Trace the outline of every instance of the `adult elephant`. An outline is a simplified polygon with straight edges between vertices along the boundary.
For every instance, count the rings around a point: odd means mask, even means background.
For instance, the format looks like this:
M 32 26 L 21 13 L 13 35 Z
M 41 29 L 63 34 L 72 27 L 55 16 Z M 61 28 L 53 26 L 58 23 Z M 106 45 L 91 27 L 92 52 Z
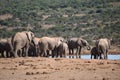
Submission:
M 22 56 L 22 53 L 25 53 L 26 56 L 28 56 L 28 49 L 30 45 L 30 43 L 33 43 L 34 45 L 34 40 L 33 42 L 34 38 L 34 33 L 30 31 L 25 31 L 21 32 L 17 32 L 13 37 L 12 35 L 12 43 L 13 49 L 14 57 L 18 57 L 18 53 L 19 51 L 19 56 Z
M 56 49 L 60 44 L 63 40 L 64 42 L 64 38 L 60 37 L 42 37 L 39 41 L 39 47 L 41 52 L 41 56 L 45 56 L 46 57 L 50 55 L 46 52 L 48 51 L 52 51 L 52 57 L 56 56 L 55 55 L 55 52 L 57 52 L 53 50 L 57 50 Z
M 70 59 L 72 55 L 73 58 L 74 54 L 74 49 L 77 49 L 76 54 L 76 58 L 78 58 L 78 55 L 80 59 L 81 57 L 81 51 L 82 47 L 86 46 L 89 51 L 90 49 L 89 43 L 84 39 L 80 38 L 70 38 L 68 41 L 69 55 Z M 71 52 L 72 50 L 72 54 Z
M 63 42 L 58 46 L 57 51 L 57 58 L 58 56 L 62 57 L 66 57 L 67 53 L 68 47 L 67 43 Z
M 102 38 L 96 41 L 96 45 L 98 52 L 99 56 L 100 54 L 100 59 L 102 59 L 102 53 L 104 55 L 104 59 L 108 59 L 108 51 L 110 48 L 110 40 L 106 38 Z
M 11 38 L 6 38 L 8 39 L 1 39 L 0 42 L 0 49 L 1 57 L 12 57 L 12 51 Z M 7 55 L 4 54 L 5 52 L 6 54 Z
M 93 59 L 98 59 L 99 55 L 97 48 L 98 47 L 93 47 L 91 50 L 91 60 L 93 56 L 95 58 Z

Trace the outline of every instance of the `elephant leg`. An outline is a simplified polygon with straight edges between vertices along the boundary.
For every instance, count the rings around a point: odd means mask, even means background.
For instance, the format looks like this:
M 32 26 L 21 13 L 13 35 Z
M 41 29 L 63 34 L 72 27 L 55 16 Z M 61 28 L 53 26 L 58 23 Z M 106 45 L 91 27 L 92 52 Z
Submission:
M 97 54 L 97 60 L 99 58 L 99 54 Z
M 45 49 L 43 50 L 41 50 L 41 57 L 47 57 L 47 50 Z
M 48 49 L 47 51 L 47 57 L 51 56 L 50 55 L 50 53 Z
M 60 52 L 55 51 L 55 55 L 57 59 L 60 55 Z
M 4 51 L 1 52 L 1 57 L 4 58 L 5 56 L 4 55 Z
M 31 50 L 33 51 L 33 56 L 35 57 L 39 56 L 37 47 L 35 45 L 35 49 Z
M 15 58 L 18 57 L 18 53 L 17 55 L 18 50 L 15 50 L 14 55 Z
M 40 56 L 43 57 L 44 51 L 42 50 L 41 49 Z
M 104 59 L 107 59 L 108 57 L 107 55 L 108 53 L 107 49 L 104 53 Z
M 41 52 L 41 57 L 44 57 L 45 51 L 43 49 Z
M 72 58 L 74 58 L 74 49 L 72 49 Z
M 91 60 L 92 58 L 92 53 L 91 55 Z
M 95 54 L 95 58 L 98 59 L 98 54 Z
M 60 54 L 59 49 L 55 49 L 55 50 L 56 55 L 57 59 Z
M 64 57 L 66 57 L 65 52 L 65 50 L 63 50 L 62 53 L 62 57 L 66 58 Z
M 102 59 L 102 54 L 100 52 L 100 59 Z
M 65 50 L 61 50 L 59 53 L 59 54 L 61 58 L 64 57 L 65 57 Z
M 43 49 L 42 51 L 41 49 L 40 56 L 43 57 L 44 53 Z
M 42 56 L 42 51 L 40 49 L 39 54 L 41 58 Z
M 37 49 L 36 53 L 36 57 L 39 56 L 40 56 L 40 51 L 38 47 L 37 47 L 36 51 Z
M 59 55 L 60 55 L 60 59 L 61 58 L 63 57 L 63 53 L 61 51 Z
M 63 51 L 64 58 L 66 58 L 67 54 L 66 56 L 66 50 Z
M 35 54 L 35 58 L 36 57 L 40 56 L 38 49 L 37 49 L 34 54 Z
M 37 49 L 36 57 L 39 57 L 40 55 L 40 51 L 41 50 Z
M 108 49 L 106 52 L 106 59 L 108 59 Z
M 102 51 L 103 52 L 103 56 L 105 60 L 106 58 L 106 50 Z
M 22 57 L 23 56 L 22 53 L 22 49 L 20 49 L 19 52 L 19 56 Z
M 102 54 L 101 50 L 98 49 L 98 54 L 100 59 L 102 59 Z
M 34 50 L 32 50 L 32 57 L 36 57 L 36 51 Z
M 13 52 L 10 52 L 10 57 L 13 57 Z
M 28 48 L 26 48 L 26 57 L 28 57 Z
M 94 59 L 96 59 L 97 55 L 95 53 L 94 55 Z
M 78 58 L 78 49 L 77 47 L 76 54 L 76 58 Z
M 71 50 L 69 48 L 69 58 L 71 58 Z
M 28 57 L 28 56 L 29 44 L 27 44 L 23 49 L 25 53 L 25 56 Z
M 22 48 L 21 57 L 24 57 L 25 55 L 25 50 L 26 49 Z
M 45 55 L 43 56 L 47 57 L 48 55 L 47 56 L 47 51 L 45 51 Z
M 79 49 L 79 58 L 81 58 L 81 46 Z
M 9 57 L 9 53 L 10 52 L 6 51 L 6 57 L 9 58 L 10 56 Z
M 54 54 L 54 50 L 52 50 L 52 57 L 53 59 L 55 55 Z
M 1 51 L 0 53 L 0 59 L 2 56 Z

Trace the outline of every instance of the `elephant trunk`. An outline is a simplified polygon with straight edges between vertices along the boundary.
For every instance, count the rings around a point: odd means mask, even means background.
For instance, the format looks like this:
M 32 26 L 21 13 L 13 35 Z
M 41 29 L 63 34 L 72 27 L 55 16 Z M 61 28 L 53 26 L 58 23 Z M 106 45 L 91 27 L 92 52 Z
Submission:
M 36 45 L 34 40 L 33 40 L 31 42 L 35 47 Z

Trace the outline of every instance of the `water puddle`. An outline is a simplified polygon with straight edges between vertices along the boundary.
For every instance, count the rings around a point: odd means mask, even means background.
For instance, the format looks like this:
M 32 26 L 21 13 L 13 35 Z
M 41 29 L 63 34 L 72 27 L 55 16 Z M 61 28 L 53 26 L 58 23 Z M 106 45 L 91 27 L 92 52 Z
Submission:
M 108 55 L 108 59 L 113 60 L 120 60 L 120 55 Z M 84 59 L 90 59 L 91 57 L 91 55 L 82 55 L 81 58 Z
M 111 55 L 110 53 L 108 56 L 108 59 L 113 60 L 120 60 L 120 54 L 112 55 L 114 54 Z M 81 59 L 91 59 L 91 55 L 81 55 Z M 65 58 L 69 58 L 69 56 L 68 56 Z M 51 57 L 52 56 L 48 57 L 51 58 Z M 76 56 L 73 57 L 76 58 Z

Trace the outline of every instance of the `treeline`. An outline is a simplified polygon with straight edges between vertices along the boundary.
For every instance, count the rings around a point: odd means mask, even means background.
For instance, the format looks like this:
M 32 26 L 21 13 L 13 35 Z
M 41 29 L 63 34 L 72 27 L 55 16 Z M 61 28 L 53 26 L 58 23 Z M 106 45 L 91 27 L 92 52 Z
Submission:
M 29 30 L 29 29 L 35 33 L 35 35 L 40 37 L 43 36 L 54 36 L 73 37 L 83 37 L 89 40 L 89 41 L 100 38 L 101 37 L 113 38 L 118 43 L 120 43 L 120 15 L 119 17 L 120 11 L 120 1 L 118 0 L 0 0 L 0 37 L 8 37 L 14 34 L 18 31 Z M 7 14 L 11 16 L 10 18 L 8 15 L 8 18 L 4 18 L 5 14 Z M 117 6 L 113 3 L 118 3 L 118 5 Z

